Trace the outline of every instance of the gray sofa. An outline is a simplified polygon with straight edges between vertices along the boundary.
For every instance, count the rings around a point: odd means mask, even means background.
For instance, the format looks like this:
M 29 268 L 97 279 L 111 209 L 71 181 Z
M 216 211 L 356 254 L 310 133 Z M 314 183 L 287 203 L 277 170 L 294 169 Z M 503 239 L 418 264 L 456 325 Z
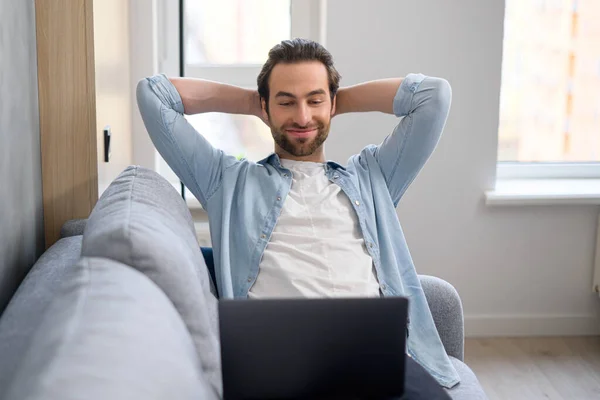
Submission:
M 107 189 L 87 220 L 70 221 L 62 228 L 62 238 L 42 255 L 20 286 L 0 319 L 0 398 L 10 400 L 33 399 L 219 399 L 222 393 L 220 370 L 216 291 L 201 250 L 198 246 L 190 213 L 175 189 L 155 172 L 138 167 L 128 167 Z M 462 379 L 462 383 L 449 391 L 453 399 L 486 399 L 485 395 L 472 371 L 463 362 L 463 320 L 461 302 L 454 288 L 439 278 L 422 276 L 421 281 L 442 340 Z M 212 262 L 209 251 L 205 251 L 208 263 Z

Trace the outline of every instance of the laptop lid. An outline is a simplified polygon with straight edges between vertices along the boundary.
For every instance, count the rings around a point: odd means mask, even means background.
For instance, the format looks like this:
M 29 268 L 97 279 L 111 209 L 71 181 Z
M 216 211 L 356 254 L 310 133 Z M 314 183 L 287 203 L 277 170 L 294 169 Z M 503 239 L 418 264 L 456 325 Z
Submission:
M 225 400 L 250 399 L 353 398 L 375 398 L 401 396 L 404 389 L 406 334 L 408 303 L 406 298 L 281 299 L 255 300 L 220 300 L 219 313 L 223 380 Z

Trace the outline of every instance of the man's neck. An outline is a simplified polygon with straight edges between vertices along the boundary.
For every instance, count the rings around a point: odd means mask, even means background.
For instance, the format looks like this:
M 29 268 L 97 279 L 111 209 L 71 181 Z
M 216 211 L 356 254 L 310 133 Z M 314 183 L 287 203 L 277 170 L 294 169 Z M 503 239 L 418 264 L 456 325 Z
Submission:
M 312 154 L 307 156 L 295 156 L 291 154 L 280 148 L 276 148 L 275 152 L 281 160 L 287 159 L 285 160 L 299 161 L 321 163 L 325 163 L 326 161 L 325 155 L 323 149 L 319 149 Z

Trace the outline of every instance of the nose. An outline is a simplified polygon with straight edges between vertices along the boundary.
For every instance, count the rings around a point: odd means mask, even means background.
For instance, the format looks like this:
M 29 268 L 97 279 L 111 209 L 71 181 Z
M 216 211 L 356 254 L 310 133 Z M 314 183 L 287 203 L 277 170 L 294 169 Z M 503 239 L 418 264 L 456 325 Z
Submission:
M 295 113 L 294 120 L 295 123 L 303 127 L 307 126 L 310 122 L 312 118 L 312 116 L 309 108 L 306 104 L 302 104 L 297 108 L 297 112 Z

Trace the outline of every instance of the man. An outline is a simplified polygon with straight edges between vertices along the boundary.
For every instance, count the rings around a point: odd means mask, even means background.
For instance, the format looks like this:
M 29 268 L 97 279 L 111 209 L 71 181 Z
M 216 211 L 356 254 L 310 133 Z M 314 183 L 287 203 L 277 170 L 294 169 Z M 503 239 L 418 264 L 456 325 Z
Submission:
M 284 41 L 272 48 L 257 80 L 258 91 L 203 80 L 155 76 L 139 82 L 137 95 L 141 114 L 156 148 L 208 213 L 215 261 L 217 286 L 221 297 L 234 298 L 369 296 L 406 296 L 411 298 L 408 353 L 444 387 L 452 387 L 460 380 L 440 341 L 410 256 L 395 210 L 400 199 L 433 151 L 442 132 L 450 108 L 451 88 L 445 80 L 412 73 L 404 78 L 379 80 L 339 89 L 340 76 L 334 66 L 331 54 L 318 43 L 301 39 Z M 217 112 L 252 115 L 262 119 L 271 128 L 276 152 L 258 163 L 237 159 L 210 145 L 186 120 L 182 114 Z M 325 158 L 324 147 L 333 117 L 344 113 L 378 111 L 404 117 L 382 144 L 368 146 L 342 166 Z

